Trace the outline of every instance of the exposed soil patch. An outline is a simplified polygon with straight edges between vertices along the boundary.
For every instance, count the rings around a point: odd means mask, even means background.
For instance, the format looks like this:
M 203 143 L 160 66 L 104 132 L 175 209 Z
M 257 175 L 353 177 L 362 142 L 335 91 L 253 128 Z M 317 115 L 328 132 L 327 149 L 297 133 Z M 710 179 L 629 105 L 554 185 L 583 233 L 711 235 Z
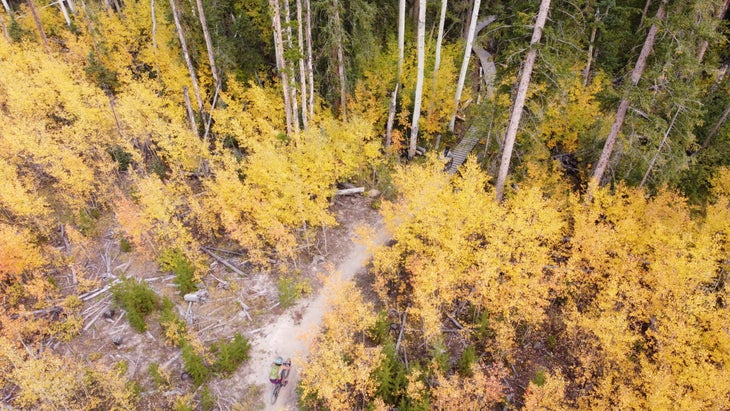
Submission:
M 223 244 L 212 251 L 247 274 L 243 277 L 211 258 L 210 273 L 204 274 L 201 286 L 207 293 L 207 298 L 200 302 L 184 302 L 170 273 L 160 272 L 157 264 L 148 257 L 136 252 L 120 252 L 117 241 L 110 237 L 96 250 L 89 251 L 89 264 L 101 267 L 98 277 L 102 284 L 108 284 L 124 275 L 146 281 L 158 294 L 172 298 L 181 317 L 186 319 L 189 333 L 206 346 L 217 341 L 229 341 L 235 333 L 240 333 L 251 340 L 251 359 L 228 378 L 211 380 L 207 385 L 219 410 L 263 409 L 271 388 L 267 378 L 269 365 L 276 355 L 293 358 L 294 368 L 289 385 L 282 390 L 276 409 L 296 409 L 297 364 L 307 353 L 308 338 L 314 334 L 326 307 L 325 299 L 321 291 L 323 276 L 339 273 L 344 278 L 350 278 L 363 269 L 369 250 L 355 241 L 357 226 L 366 225 L 378 232 L 377 241 L 381 243 L 386 239 L 377 211 L 372 209 L 370 199 L 360 196 L 336 197 L 333 207 L 339 226 L 321 231 L 315 240 L 303 249 L 296 261 L 276 262 L 269 271 L 257 271 L 245 263 L 245 256 L 228 252 Z M 148 330 L 142 334 L 132 328 L 119 309 L 111 316 L 103 314 L 114 304 L 108 291 L 86 302 L 83 313 L 86 317 L 82 336 L 67 344 L 59 344 L 55 347 L 59 352 L 125 369 L 128 377 L 138 383 L 141 389 L 141 409 L 167 408 L 175 401 L 196 401 L 184 395 L 198 391 L 184 372 L 180 349 L 167 342 L 159 322 L 159 313 L 153 313 L 147 319 Z M 278 283 L 281 278 L 291 278 L 298 282 L 305 280 L 312 291 L 289 307 L 283 307 L 280 300 Z M 164 381 L 154 381 L 149 371 L 151 363 L 158 365 Z

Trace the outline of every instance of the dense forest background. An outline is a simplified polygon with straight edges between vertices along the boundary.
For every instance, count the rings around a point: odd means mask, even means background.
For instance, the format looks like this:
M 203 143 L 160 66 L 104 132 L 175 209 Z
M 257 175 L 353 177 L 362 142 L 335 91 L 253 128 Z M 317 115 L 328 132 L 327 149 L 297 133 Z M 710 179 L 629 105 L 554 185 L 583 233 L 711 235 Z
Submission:
M 214 409 L 218 406 L 206 383 L 226 378 L 247 359 L 247 340 L 238 333 L 211 344 L 175 308 L 210 275 L 209 250 L 223 244 L 245 256 L 248 268 L 283 278 L 283 290 L 298 295 L 307 290 L 295 267 L 322 231 L 337 224 L 330 206 L 338 188 L 350 183 L 380 192 L 375 201 L 393 239 L 376 252 L 366 285 L 346 285 L 336 297 L 313 352 L 302 365 L 300 389 L 302 409 L 654 409 L 713 410 L 730 408 L 730 316 L 727 276 L 730 264 L 730 96 L 727 0 L 554 0 L 528 1 L 210 0 L 157 2 L 60 0 L 55 2 L 3 0 L 0 19 L 0 223 L 0 378 L 2 405 L 22 409 Z M 62 349 L 89 336 L 97 300 L 108 294 L 139 333 L 155 323 L 163 343 L 180 353 L 182 367 L 192 381 L 172 380 L 166 367 L 151 363 L 144 379 L 133 378 L 127 364 Z M 176 292 L 165 296 L 143 279 L 116 274 L 109 259 L 109 245 L 122 253 L 134 253 L 175 276 Z M 460 168 L 453 163 L 460 148 L 472 153 Z M 91 264 L 106 243 L 106 268 Z M 244 398 L 231 409 L 251 409 Z

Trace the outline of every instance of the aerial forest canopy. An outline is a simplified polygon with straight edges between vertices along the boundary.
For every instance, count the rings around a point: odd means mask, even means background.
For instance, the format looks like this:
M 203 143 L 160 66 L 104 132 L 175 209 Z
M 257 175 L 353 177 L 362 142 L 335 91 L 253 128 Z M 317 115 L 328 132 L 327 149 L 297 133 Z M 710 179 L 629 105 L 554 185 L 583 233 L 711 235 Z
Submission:
M 22 409 L 257 409 L 254 387 L 233 402 L 216 401 L 212 381 L 226 381 L 248 357 L 247 324 L 212 341 L 209 328 L 187 322 L 185 310 L 206 284 L 225 285 L 227 303 L 243 309 L 241 271 L 219 256 L 222 248 L 243 257 L 246 272 L 266 273 L 279 286 L 280 302 L 305 295 L 312 286 L 299 269 L 314 258 L 314 244 L 338 224 L 334 205 L 339 187 L 364 186 L 387 227 L 389 243 L 376 249 L 367 274 L 338 288 L 309 356 L 298 360 L 300 409 L 361 410 L 548 409 L 730 409 L 730 294 L 730 89 L 729 0 L 162 0 L 1 0 L 0 30 L 0 405 Z M 122 310 L 137 339 L 175 354 L 160 363 L 114 355 L 108 347 L 90 345 L 107 306 Z M 271 315 L 265 307 L 244 312 L 253 325 Z M 229 278 L 215 276 L 210 262 L 227 263 Z

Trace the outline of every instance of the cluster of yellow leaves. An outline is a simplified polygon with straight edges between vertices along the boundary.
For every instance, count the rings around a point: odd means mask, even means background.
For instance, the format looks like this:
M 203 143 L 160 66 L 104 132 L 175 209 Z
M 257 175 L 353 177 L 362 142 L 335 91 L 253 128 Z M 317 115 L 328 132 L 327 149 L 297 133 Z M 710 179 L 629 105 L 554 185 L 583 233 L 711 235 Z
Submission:
M 419 121 L 419 138 L 427 140 L 444 131 L 445 127 L 454 111 L 454 98 L 457 69 L 454 65 L 457 55 L 463 52 L 457 45 L 444 45 L 442 49 L 442 59 L 437 78 L 432 77 L 435 57 L 431 52 L 427 57 L 422 102 L 422 115 Z M 348 103 L 348 110 L 381 129 L 385 128 L 392 93 L 396 83 L 397 49 L 393 42 L 387 50 L 372 60 L 371 64 L 355 87 L 354 98 Z M 406 50 L 401 80 L 402 84 L 398 92 L 400 109 L 396 115 L 395 130 L 409 130 L 412 122 L 413 95 L 416 84 L 417 61 L 415 47 Z M 468 87 L 462 97 L 464 101 L 470 99 Z M 435 50 L 435 44 L 430 44 L 428 50 Z
M 75 361 L 47 352 L 35 357 L 26 358 L 27 354 L 4 337 L 0 337 L 0 368 L 2 376 L 0 381 L 4 384 L 13 384 L 18 388 L 12 404 L 25 409 L 72 409 L 83 410 L 106 409 L 112 410 L 133 409 L 136 401 L 132 388 L 120 372 L 81 364 Z
M 615 193 L 599 192 L 591 204 L 574 203 L 574 229 L 571 254 L 566 266 L 567 293 L 572 296 L 566 314 L 569 335 L 576 339 L 576 352 L 584 365 L 580 369 L 583 376 L 597 387 L 593 395 L 581 399 L 582 404 L 593 407 L 629 407 L 655 409 L 671 405 L 684 409 L 722 409 L 729 405 L 730 384 L 723 366 L 730 358 L 727 324 L 729 313 L 725 301 L 726 291 L 717 292 L 719 279 L 727 269 L 726 234 L 730 228 L 726 198 L 713 207 L 704 224 L 692 221 L 684 200 L 675 193 L 663 191 L 651 200 L 646 199 L 642 191 L 619 186 Z
M 322 331 L 313 342 L 309 357 L 301 366 L 301 388 L 303 398 L 308 398 L 328 409 L 356 409 L 361 400 L 366 403 L 372 401 L 377 387 L 370 374 L 379 366 L 383 356 L 380 347 L 370 347 L 363 343 L 363 335 L 375 322 L 376 318 L 371 304 L 365 302 L 352 281 L 327 287 L 333 293 L 328 297 L 329 309 L 323 318 Z
M 19 231 L 17 228 L 0 223 L 0 284 L 7 284 L 18 280 L 21 275 L 25 272 L 31 272 L 43 265 L 43 260 L 39 248 L 34 244 L 30 233 L 26 230 Z
M 503 399 L 503 384 L 502 379 L 508 374 L 504 367 L 497 365 L 486 367 L 476 363 L 472 368 L 472 376 L 462 377 L 458 374 L 447 376 L 437 373 L 435 387 L 432 391 L 432 403 L 433 409 L 441 410 L 468 409 L 482 409 L 496 407 Z
M 524 411 L 560 411 L 569 409 L 565 397 L 565 391 L 566 383 L 563 377 L 559 375 L 555 375 L 548 373 L 543 384 L 538 385 L 531 381 L 525 393 Z
M 309 234 L 308 229 L 336 224 L 327 210 L 330 199 L 334 192 L 334 182 L 341 180 L 345 181 L 365 174 L 379 158 L 378 143 L 374 141 L 372 128 L 364 122 L 354 119 L 347 125 L 331 119 L 299 135 L 294 135 L 287 145 L 275 138 L 255 140 L 246 139 L 250 154 L 240 163 L 230 154 L 223 152 L 211 166 L 215 176 L 205 182 L 208 194 L 205 198 L 206 209 L 215 210 L 222 226 L 230 236 L 246 248 L 255 262 L 264 263 L 266 254 L 271 247 L 281 256 L 293 257 L 298 240 Z
M 562 94 L 551 100 L 546 109 L 545 117 L 540 126 L 540 134 L 547 147 L 551 149 L 560 146 L 562 152 L 573 152 L 578 149 L 580 137 L 585 138 L 587 133 L 601 120 L 602 114 L 599 103 L 595 97 L 603 88 L 606 82 L 605 76 L 601 75 L 596 76 L 590 84 L 585 87 L 582 84 L 582 75 L 579 70 L 574 70 L 574 75 L 566 79 L 559 80 L 560 87 L 557 89 L 562 90 Z
M 398 300 L 393 302 L 398 310 L 410 305 L 409 312 L 422 321 L 422 336 L 432 341 L 441 334 L 441 324 L 456 302 L 468 302 L 486 311 L 500 320 L 494 324 L 499 336 L 493 350 L 506 355 L 513 344 L 512 330 L 515 324 L 525 322 L 536 324 L 544 319 L 544 309 L 549 304 L 548 295 L 556 282 L 544 269 L 550 262 L 550 250 L 561 238 L 564 224 L 556 207 L 543 197 L 538 189 L 527 187 L 511 198 L 505 206 L 498 205 L 489 191 L 485 191 L 487 176 L 471 161 L 460 176 L 451 182 L 441 170 L 442 165 L 433 160 L 426 168 L 411 167 L 400 172 L 397 178 L 401 201 L 383 204 L 383 214 L 396 242 L 393 247 L 385 248 L 375 255 L 374 265 L 377 272 L 376 289 L 387 302 L 389 293 L 397 290 Z

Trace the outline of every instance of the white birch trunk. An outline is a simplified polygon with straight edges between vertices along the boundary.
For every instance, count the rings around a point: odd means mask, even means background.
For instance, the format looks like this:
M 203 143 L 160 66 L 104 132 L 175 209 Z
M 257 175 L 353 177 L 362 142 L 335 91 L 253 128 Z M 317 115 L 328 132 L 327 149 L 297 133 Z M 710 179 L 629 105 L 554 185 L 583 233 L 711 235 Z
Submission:
M 298 41 L 300 83 L 302 110 L 301 109 L 302 117 L 302 123 L 303 129 L 307 129 L 308 124 L 307 101 L 307 85 L 305 64 L 303 56 L 304 56 L 303 46 L 304 42 L 303 38 L 302 11 L 302 7 L 301 0 L 296 0 L 297 13 Z
M 440 66 L 441 60 L 441 51 L 444 31 L 445 19 L 447 8 L 447 4 L 448 0 L 442 0 L 437 38 L 436 48 L 435 52 L 434 75 L 434 85 L 436 82 L 436 80 Z
M 199 18 L 203 33 L 205 42 L 212 76 L 216 87 L 220 84 L 220 77 L 219 77 L 215 62 L 213 46 L 212 39 L 210 35 L 204 10 L 202 0 L 196 0 Z
M 413 116 L 408 154 L 409 159 L 414 157 L 416 153 L 420 114 L 422 101 L 425 63 L 425 26 L 426 0 L 419 0 L 419 9 L 417 35 L 417 79 L 414 100 Z
M 291 100 L 292 118 L 293 127 L 295 132 L 300 132 L 299 119 L 299 112 L 297 96 L 297 85 L 295 71 L 289 66 L 293 64 L 292 62 L 287 62 L 286 69 L 288 74 L 290 74 L 289 83 L 289 88 L 291 95 L 290 102 Z M 289 0 L 284 0 L 284 9 L 287 39 L 287 47 L 290 51 L 293 47 L 293 39 L 291 27 Z
M 182 27 L 180 23 L 179 15 L 177 7 L 176 0 L 170 0 L 171 9 L 181 45 L 183 54 L 191 79 L 193 89 L 201 116 L 203 115 L 203 104 L 197 79 L 194 67 L 187 46 Z
M 397 71 L 396 84 L 393 92 L 392 93 L 389 108 L 389 112 L 386 127 L 385 146 L 386 148 L 390 146 L 392 142 L 392 133 L 397 100 L 397 96 L 401 79 L 404 56 L 405 21 L 406 0 L 399 0 L 398 33 L 398 53 Z
M 457 87 L 455 95 L 455 101 L 454 112 L 450 120 L 448 127 L 449 131 L 453 132 L 457 113 L 464 85 L 465 79 L 470 57 L 472 51 L 472 47 L 479 9 L 480 7 L 480 0 L 474 0 L 470 23 L 468 32 L 464 56 L 457 84 Z
M 71 22 L 69 14 L 63 1 L 64 0 L 59 0 L 57 3 L 63 15 L 66 22 L 69 27 L 71 26 Z
M 628 91 L 627 89 L 623 95 L 616 113 L 615 118 L 603 148 L 601 155 L 594 171 L 592 179 L 595 186 L 601 185 L 605 171 L 609 161 L 617 138 L 624 121 L 629 104 Z M 655 23 L 650 28 L 637 61 L 631 75 L 631 86 L 636 86 L 641 78 L 646 65 L 647 59 L 653 47 L 658 31 L 658 27 Z M 655 18 L 657 20 L 662 20 L 665 16 L 665 6 L 669 0 L 663 0 L 658 9 Z M 589 188 L 588 198 L 591 198 L 591 193 Z
M 3 19 L 1 15 L 0 16 L 0 27 L 1 27 L 5 38 L 10 45 L 12 42 L 12 41 L 7 30 L 7 28 Z
M 76 9 L 75 4 L 73 0 L 66 0 L 68 4 L 69 9 L 73 15 L 74 14 L 76 13 Z
M 530 44 L 530 49 L 527 54 L 510 118 L 509 124 L 505 136 L 503 154 L 501 159 L 496 188 L 496 198 L 498 202 L 502 202 L 504 191 L 504 187 L 509 168 L 513 148 L 526 97 L 526 94 L 530 83 L 532 70 L 536 59 L 537 51 L 536 47 L 540 40 L 550 6 L 550 0 L 542 0 L 535 23 Z
M 433 111 L 435 99 L 438 94 L 437 89 L 438 76 L 441 60 L 441 52 L 443 37 L 443 33 L 445 22 L 445 16 L 447 9 L 447 0 L 442 0 L 440 13 L 439 24 L 435 54 L 435 59 L 432 80 L 432 94 L 434 97 L 432 100 L 428 110 L 428 116 L 430 117 Z M 439 134 L 436 141 L 435 148 L 438 151 L 440 144 L 441 135 Z
M 155 50 L 155 54 L 156 54 L 158 47 L 157 49 L 156 34 L 156 21 L 155 4 L 155 0 L 151 0 L 151 37 L 153 48 Z M 159 69 L 158 72 L 159 74 Z
M 343 27 L 339 11 L 339 4 L 338 0 L 332 0 L 334 17 L 335 31 L 335 38 L 337 50 L 336 49 L 337 54 L 338 74 L 340 85 L 340 108 L 342 121 L 347 119 L 346 104 L 346 81 L 344 55 L 343 35 L 342 31 Z
M 12 11 L 7 0 L 2 0 L 2 3 L 5 10 L 8 15 L 11 15 Z
M 590 73 L 594 56 L 595 39 L 597 34 L 597 29 L 598 23 L 601 18 L 598 7 L 595 13 L 594 22 L 594 26 L 592 30 L 589 45 L 587 56 L 587 60 L 586 65 L 583 71 L 583 87 L 587 86 L 590 79 Z
M 286 70 L 286 63 L 283 52 L 283 39 L 281 27 L 280 12 L 278 0 L 269 0 L 270 7 L 272 8 L 272 21 L 277 67 L 280 76 L 282 87 L 284 102 L 287 134 L 290 135 L 292 132 L 292 114 L 288 84 L 288 78 Z
M 309 118 L 313 120 L 314 114 L 314 86 L 313 67 L 311 25 L 311 13 L 310 0 L 305 0 L 306 15 L 307 61 L 307 71 L 309 91 L 309 102 L 308 106 L 309 110 Z

